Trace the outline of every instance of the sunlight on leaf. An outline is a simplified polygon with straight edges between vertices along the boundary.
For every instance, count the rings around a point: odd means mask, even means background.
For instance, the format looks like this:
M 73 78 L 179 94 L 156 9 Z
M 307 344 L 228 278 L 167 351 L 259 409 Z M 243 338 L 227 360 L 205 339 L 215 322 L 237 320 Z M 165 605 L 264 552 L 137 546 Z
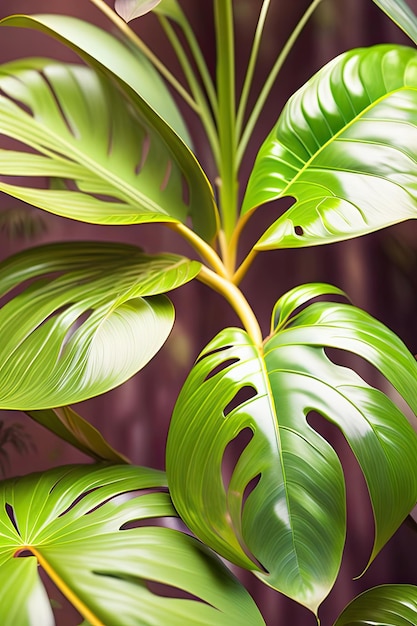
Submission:
M 349 604 L 336 621 L 334 626 L 386 626 L 411 626 L 417 623 L 417 587 L 410 585 L 390 584 L 392 585 L 383 585 L 368 590 L 357 597 Z
M 127 22 L 128 22 L 136 18 L 140 17 L 153 10 L 154 7 L 162 1 L 160 0 L 115 0 L 115 11 Z

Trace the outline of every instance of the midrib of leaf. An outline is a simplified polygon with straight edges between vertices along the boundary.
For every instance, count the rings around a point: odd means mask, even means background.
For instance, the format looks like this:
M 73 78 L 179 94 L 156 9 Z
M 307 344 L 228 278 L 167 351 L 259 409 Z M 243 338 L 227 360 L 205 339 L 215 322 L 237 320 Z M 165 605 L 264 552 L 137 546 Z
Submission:
M 275 404 L 273 393 L 270 383 L 269 374 L 266 366 L 265 357 L 265 353 L 261 352 L 257 346 L 255 346 L 259 355 L 259 360 L 261 364 L 262 374 L 265 381 L 268 395 L 268 400 L 271 412 L 274 418 L 274 429 L 276 437 L 276 443 L 279 455 L 285 489 L 287 509 L 291 528 L 291 540 L 296 561 L 298 571 L 301 577 L 301 571 L 297 548 L 295 542 L 295 533 L 291 508 L 289 492 L 287 485 L 285 465 L 282 453 L 282 449 L 280 431 L 277 408 Z
M 28 545 L 20 548 L 29 550 L 37 559 L 40 565 L 52 581 L 56 586 L 85 619 L 89 622 L 90 626 L 106 626 L 73 591 L 43 556 L 42 553 L 32 546 Z
M 417 89 L 407 85 L 406 87 L 405 85 L 397 89 L 390 91 L 371 103 L 333 135 L 306 161 L 305 161 L 303 166 L 294 177 L 279 194 L 276 198 L 284 197 L 293 184 L 301 177 L 314 161 L 322 152 L 360 119 L 369 111 L 389 97 L 404 90 L 412 90 L 417 92 Z M 286 151 L 291 152 L 286 146 L 284 146 Z M 317 139 L 313 132 L 312 133 Z M 297 156 L 300 161 L 301 159 Z

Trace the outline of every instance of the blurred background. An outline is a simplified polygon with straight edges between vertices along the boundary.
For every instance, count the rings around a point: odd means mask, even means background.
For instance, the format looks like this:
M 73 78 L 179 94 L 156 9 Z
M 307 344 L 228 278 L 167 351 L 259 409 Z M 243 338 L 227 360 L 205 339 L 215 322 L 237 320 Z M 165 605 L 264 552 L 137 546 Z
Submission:
M 331 282 L 345 290 L 356 305 L 365 309 L 398 333 L 413 353 L 417 353 L 417 224 L 409 222 L 354 241 L 306 250 L 271 252 L 260 254 L 242 286 L 267 332 L 272 305 L 282 293 L 298 284 L 311 281 Z M 202 285 L 193 282 L 172 295 L 178 313 L 176 326 L 165 347 L 145 369 L 119 389 L 76 407 L 80 413 L 98 427 L 111 444 L 137 464 L 164 469 L 164 450 L 169 419 L 178 392 L 190 367 L 203 346 L 224 326 L 237 324 L 235 316 L 221 300 Z M 286 99 L 329 59 L 349 48 L 383 42 L 410 43 L 370 0 L 323 0 L 292 52 L 270 100 L 244 165 L 244 174 L 248 172 L 259 144 L 275 122 Z M 406 522 L 362 578 L 355 580 L 367 562 L 371 546 L 372 517 L 364 483 L 355 461 L 341 437 L 326 425 L 324 431 L 334 444 L 343 462 L 348 484 L 348 539 L 342 570 L 336 585 L 321 611 L 322 626 L 329 626 L 348 602 L 362 590 L 376 584 L 402 582 L 417 584 L 417 533 Z M 76 223 L 25 207 L 17 201 L 0 195 L 0 257 L 4 258 L 25 247 L 49 241 L 84 239 L 114 240 L 135 243 L 150 251 L 190 252 L 174 234 L 162 226 L 136 226 L 109 228 Z M 88 459 L 22 415 L 3 411 L 0 415 L 0 445 L 9 456 L 0 465 L 6 477 Z M 257 79 L 263 81 L 281 46 L 308 5 L 310 0 L 273 0 Z M 288 625 L 313 626 L 316 620 L 306 610 L 262 585 L 248 573 L 237 572 L 252 593 L 269 626 Z M 78 60 L 71 53 L 44 36 L 26 31 L 6 29 L 0 33 L 0 62 L 24 56 L 48 56 L 65 60 Z M 0 17 L 13 13 L 69 13 L 111 29 L 102 15 L 86 0 L 1 0 Z M 238 81 L 242 78 L 255 23 L 261 4 L 260 0 L 235 0 L 238 30 Z M 200 43 L 214 67 L 215 60 L 212 32 L 208 26 L 212 21 L 212 2 L 181 1 L 195 29 Z M 172 55 L 154 17 L 148 16 L 131 24 L 172 68 Z M 262 208 L 246 236 L 248 244 L 269 220 L 269 211 L 282 211 L 283 205 Z M 212 168 L 205 151 L 205 139 L 200 135 L 196 120 L 191 118 L 190 127 L 196 149 L 211 176 Z M 59 626 L 70 626 L 80 621 L 56 593 L 53 597 L 64 607 L 57 613 Z M 24 447 L 20 452 L 13 444 L 10 427 L 18 422 L 22 431 L 15 434 Z M 411 7 L 417 12 L 417 0 L 408 0 Z

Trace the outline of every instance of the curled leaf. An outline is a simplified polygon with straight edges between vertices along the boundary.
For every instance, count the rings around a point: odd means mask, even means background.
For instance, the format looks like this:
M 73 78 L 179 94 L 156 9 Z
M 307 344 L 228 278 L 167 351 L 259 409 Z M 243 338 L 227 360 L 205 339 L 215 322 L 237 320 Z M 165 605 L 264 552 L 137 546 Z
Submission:
M 149 12 L 157 5 L 159 4 L 161 0 L 115 0 L 115 11 L 127 22 L 128 22 Z

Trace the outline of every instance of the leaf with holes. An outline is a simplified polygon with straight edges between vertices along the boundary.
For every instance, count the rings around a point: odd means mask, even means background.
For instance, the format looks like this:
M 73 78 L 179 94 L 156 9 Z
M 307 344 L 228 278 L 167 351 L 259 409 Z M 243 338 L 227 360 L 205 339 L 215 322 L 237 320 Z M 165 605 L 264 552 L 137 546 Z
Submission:
M 122 383 L 142 368 L 160 349 L 170 332 L 174 321 L 174 311 L 171 303 L 163 294 L 191 280 L 199 271 L 201 263 L 171 254 L 148 256 L 131 245 L 87 242 L 67 242 L 30 249 L 12 257 L 0 264 L 0 297 L 17 288 L 19 293 L 4 303 L 0 310 L 0 408 L 26 410 L 42 409 L 68 405 L 105 392 Z
M 130 107 L 118 89 L 94 71 L 82 66 L 72 66 L 37 60 L 12 63 L 0 69 L 0 132 L 32 149 L 0 150 L 0 174 L 9 178 L 11 182 L 0 182 L 0 190 L 24 201 L 55 214 L 85 222 L 107 224 L 126 224 L 146 222 L 173 222 L 186 220 L 188 208 L 184 192 L 185 179 L 156 133 L 150 131 L 142 122 L 135 110 Z M 66 182 L 66 188 L 45 188 L 33 185 L 33 178 L 58 177 Z
M 367 626 L 371 624 L 374 626 L 411 626 L 417 623 L 417 587 L 410 585 L 384 585 L 368 590 L 356 598 L 349 604 L 336 621 L 334 626 Z
M 166 487 L 165 475 L 160 471 L 129 466 L 69 466 L 2 482 L 0 489 L 0 600 L 2 624 L 8 626 L 38 624 L 53 626 L 54 618 L 38 569 L 38 564 L 85 620 L 92 625 L 133 626 L 182 626 L 185 622 L 203 626 L 261 626 L 264 622 L 250 596 L 217 558 L 191 536 L 163 526 L 163 517 L 176 517 Z M 161 592 L 155 582 L 164 585 Z
M 248 217 L 259 205 L 284 197 L 292 196 L 296 201 L 263 234 L 255 246 L 258 250 L 299 247 L 330 243 L 356 237 L 417 216 L 417 181 L 415 164 L 417 157 L 417 50 L 398 46 L 381 45 L 367 49 L 349 51 L 330 62 L 290 99 L 274 128 L 260 149 L 247 187 L 242 212 Z
M 342 468 L 334 448 L 310 425 L 309 414 L 315 411 L 341 430 L 358 461 L 367 483 L 375 520 L 375 536 L 371 561 L 403 521 L 417 500 L 417 477 L 414 469 L 417 456 L 417 436 L 396 404 L 380 391 L 370 386 L 352 369 L 338 365 L 329 358 L 325 348 L 333 348 L 360 356 L 381 372 L 417 414 L 417 364 L 400 340 L 390 331 L 370 316 L 349 304 L 329 302 L 308 302 L 307 293 L 314 297 L 341 293 L 328 285 L 310 285 L 295 289 L 278 302 L 274 310 L 272 333 L 261 350 L 242 329 L 225 329 L 202 352 L 183 387 L 174 410 L 167 443 L 167 474 L 174 505 L 191 530 L 208 545 L 233 562 L 255 571 L 262 580 L 315 612 L 332 587 L 340 567 L 346 532 L 345 490 Z M 225 472 L 231 474 L 230 480 L 224 479 Z

